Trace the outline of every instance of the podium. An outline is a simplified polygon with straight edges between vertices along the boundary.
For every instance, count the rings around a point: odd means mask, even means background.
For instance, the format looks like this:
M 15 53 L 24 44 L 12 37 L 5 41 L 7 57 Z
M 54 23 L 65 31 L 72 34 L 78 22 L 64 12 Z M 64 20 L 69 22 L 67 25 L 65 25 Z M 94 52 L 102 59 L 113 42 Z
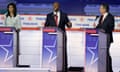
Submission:
M 41 60 L 42 54 L 42 29 L 40 28 L 22 28 L 20 32 L 19 33 L 19 47 L 20 45 L 18 56 L 18 65 L 21 66 L 25 67 L 23 66 L 27 67 L 26 66 L 29 68 L 40 68 L 41 66 L 41 64 L 42 60 L 41 62 L 42 58 Z
M 60 29 L 56 28 L 44 28 L 43 31 L 43 40 L 42 55 L 42 67 L 46 68 L 50 68 L 50 71 L 61 72 L 62 72 L 63 68 L 63 53 L 64 43 L 63 45 L 64 41 L 64 37 L 63 39 L 64 35 L 64 34 Z
M 0 27 L 0 68 L 6 68 L 10 67 L 11 68 L 16 66 L 16 32 L 14 28 L 8 27 Z
M 62 70 L 63 66 L 63 52 L 62 54 L 63 50 L 64 44 L 63 46 L 64 38 L 63 40 L 64 34 L 60 29 L 56 28 L 22 28 L 22 29 L 19 34 L 20 40 L 19 44 L 20 42 L 19 56 L 18 54 L 19 60 L 18 58 L 19 62 L 18 64 L 24 66 L 28 65 L 30 69 L 31 68 L 37 68 L 46 69 L 48 71 L 55 71 L 57 72 Z
M 85 59 L 85 72 L 106 72 L 106 57 L 107 43 L 107 39 L 108 35 L 98 30 L 94 29 L 87 29 L 86 32 L 86 47 L 85 54 L 86 52 L 85 56 L 86 54 Z

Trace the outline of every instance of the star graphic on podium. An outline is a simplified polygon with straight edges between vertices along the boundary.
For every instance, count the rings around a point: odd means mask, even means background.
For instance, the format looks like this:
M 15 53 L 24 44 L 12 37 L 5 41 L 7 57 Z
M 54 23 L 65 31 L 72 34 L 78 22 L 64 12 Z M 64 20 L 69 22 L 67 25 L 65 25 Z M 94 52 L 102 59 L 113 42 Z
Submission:
M 10 40 L 9 44 L 5 45 L 0 45 L 0 48 L 4 51 L 6 52 L 4 60 L 4 62 L 6 62 L 12 58 L 13 56 L 13 54 L 10 54 L 9 49 L 8 51 L 7 47 L 11 47 L 12 46 L 12 42 L 14 41 Z
M 92 50 L 96 50 L 98 45 L 98 41 L 96 41 L 96 43 L 94 47 L 87 47 L 88 50 L 92 55 L 90 63 L 91 65 L 95 63 L 98 59 L 98 57 L 95 57 L 96 53 Z
M 56 54 L 54 57 L 54 51 L 51 50 L 54 48 L 55 48 L 57 41 L 56 43 L 57 39 L 56 38 L 52 45 L 45 45 L 44 47 L 50 54 L 49 58 L 48 63 L 50 63 L 56 59 L 57 58 Z

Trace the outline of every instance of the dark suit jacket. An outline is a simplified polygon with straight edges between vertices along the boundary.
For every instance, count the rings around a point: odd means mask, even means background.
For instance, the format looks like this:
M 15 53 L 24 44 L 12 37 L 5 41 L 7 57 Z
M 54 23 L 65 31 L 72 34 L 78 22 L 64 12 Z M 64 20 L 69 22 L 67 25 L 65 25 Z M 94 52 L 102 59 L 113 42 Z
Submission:
M 108 14 L 102 23 L 101 25 L 99 20 L 99 23 L 96 28 L 99 29 L 103 29 L 105 32 L 106 33 L 110 35 L 110 43 L 114 42 L 113 41 L 113 37 L 112 32 L 114 29 L 114 18 L 109 12 Z
M 65 32 L 65 26 L 69 26 L 67 24 L 69 21 L 67 14 L 62 12 L 61 10 L 60 13 L 60 20 L 58 25 L 58 29 L 59 28 Z M 54 19 L 54 13 L 52 12 L 53 13 L 49 13 L 47 16 L 45 24 L 45 27 L 57 27 Z

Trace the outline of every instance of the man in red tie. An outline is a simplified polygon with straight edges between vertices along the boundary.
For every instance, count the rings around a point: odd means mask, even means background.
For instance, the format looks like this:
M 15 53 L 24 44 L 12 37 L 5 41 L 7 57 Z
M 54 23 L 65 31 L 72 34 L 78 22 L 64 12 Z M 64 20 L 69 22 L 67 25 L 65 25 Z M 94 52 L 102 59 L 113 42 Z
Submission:
M 65 34 L 65 38 L 64 41 L 65 39 L 63 50 L 63 71 L 61 72 L 67 72 L 67 46 L 66 48 L 67 44 L 66 46 L 67 42 L 66 44 L 67 40 L 65 28 L 66 25 L 69 29 L 70 28 L 72 27 L 72 24 L 69 20 L 67 14 L 61 11 L 60 8 L 60 4 L 58 2 L 54 2 L 53 5 L 53 9 L 54 11 L 53 12 L 48 14 L 46 19 L 45 26 L 46 27 L 57 27 L 61 29 L 64 33 Z
M 106 62 L 107 66 L 107 71 L 105 72 L 113 72 L 112 69 L 112 60 L 109 52 L 110 48 L 109 50 L 111 44 L 113 41 L 113 37 L 112 32 L 114 29 L 114 16 L 113 18 L 112 14 L 109 13 L 109 8 L 108 4 L 101 4 L 100 7 L 100 11 L 101 15 L 99 21 L 99 23 L 96 28 L 100 30 L 102 32 L 106 33 L 108 35 L 107 40 L 107 62 L 106 60 L 107 64 Z
M 53 5 L 54 12 L 53 10 L 53 12 L 48 14 L 46 19 L 45 26 L 46 27 L 57 27 L 64 31 L 65 33 L 65 26 L 68 26 L 66 27 L 71 28 L 72 26 L 72 24 L 69 20 L 67 14 L 61 11 L 60 8 L 60 4 L 58 2 L 54 2 Z

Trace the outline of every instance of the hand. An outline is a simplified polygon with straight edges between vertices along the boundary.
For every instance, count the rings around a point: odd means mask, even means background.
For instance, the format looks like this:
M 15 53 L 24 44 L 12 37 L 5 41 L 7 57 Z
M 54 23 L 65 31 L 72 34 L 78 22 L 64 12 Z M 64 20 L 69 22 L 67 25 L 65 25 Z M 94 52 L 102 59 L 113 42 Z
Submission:
M 69 29 L 70 28 L 72 27 L 72 23 L 70 22 L 67 23 Z
M 100 29 L 100 31 L 105 33 L 105 30 L 104 29 Z

